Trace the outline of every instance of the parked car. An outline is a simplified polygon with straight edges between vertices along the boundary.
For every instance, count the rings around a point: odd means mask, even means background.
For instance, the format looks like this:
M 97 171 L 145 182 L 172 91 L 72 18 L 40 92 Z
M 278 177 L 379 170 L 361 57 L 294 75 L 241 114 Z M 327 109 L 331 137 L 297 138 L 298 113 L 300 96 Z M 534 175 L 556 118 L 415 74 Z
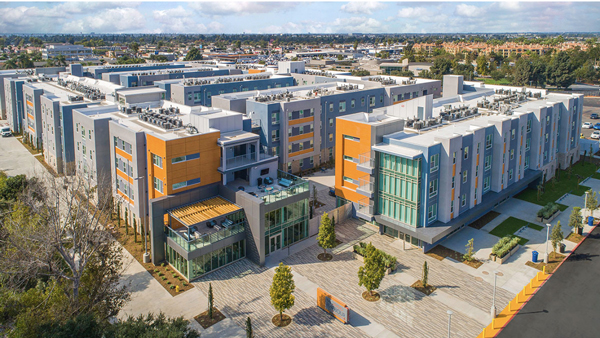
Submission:
M 12 136 L 12 134 L 9 126 L 5 126 L 0 129 L 0 133 L 2 136 L 3 137 L 8 137 Z
M 591 114 L 590 118 L 593 119 L 599 119 L 600 117 L 597 113 L 592 113 L 594 114 Z
M 600 130 L 600 123 L 596 123 L 593 127 L 593 129 L 598 130 Z
M 591 138 L 594 139 L 600 139 L 600 131 L 596 130 L 591 134 Z
M 589 129 L 593 128 L 593 124 L 590 122 L 584 122 L 582 126 L 582 129 Z
M 333 197 L 337 196 L 335 194 L 335 188 L 331 187 L 329 189 L 329 195 Z

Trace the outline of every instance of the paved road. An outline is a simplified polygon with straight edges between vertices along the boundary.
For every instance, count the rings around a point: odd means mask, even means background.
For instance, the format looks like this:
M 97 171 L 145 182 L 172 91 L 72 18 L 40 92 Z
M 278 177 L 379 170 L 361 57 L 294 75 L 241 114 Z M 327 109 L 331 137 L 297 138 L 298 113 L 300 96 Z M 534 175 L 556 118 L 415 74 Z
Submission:
M 15 137 L 0 137 L 0 169 L 6 172 L 9 176 L 13 176 L 21 174 L 25 174 L 29 176 L 39 173 L 45 172 L 46 170 L 25 148 Z M 0 125 L 2 125 L 4 121 L 0 121 Z
M 561 338 L 566 337 L 600 337 L 599 327 L 596 321 L 599 313 L 600 295 L 597 291 L 597 285 L 600 278 L 600 227 L 597 227 L 589 236 L 530 301 L 498 336 L 502 338 L 527 337 Z

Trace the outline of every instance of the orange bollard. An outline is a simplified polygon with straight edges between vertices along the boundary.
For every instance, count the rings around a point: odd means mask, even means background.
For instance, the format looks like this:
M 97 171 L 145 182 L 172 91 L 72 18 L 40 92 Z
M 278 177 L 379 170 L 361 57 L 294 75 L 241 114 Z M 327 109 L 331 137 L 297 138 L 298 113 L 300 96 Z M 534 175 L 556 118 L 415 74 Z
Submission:
M 543 270 L 542 271 L 544 274 L 545 276 L 546 272 L 546 266 L 543 266 Z
M 486 336 L 486 327 L 484 327 L 483 330 L 483 338 L 487 337 Z

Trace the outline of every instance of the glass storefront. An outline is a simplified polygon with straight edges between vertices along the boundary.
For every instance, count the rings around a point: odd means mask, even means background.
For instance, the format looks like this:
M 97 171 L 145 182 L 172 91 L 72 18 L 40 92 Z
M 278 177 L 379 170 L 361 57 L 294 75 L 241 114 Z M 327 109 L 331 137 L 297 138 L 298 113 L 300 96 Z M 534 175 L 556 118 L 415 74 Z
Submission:
M 408 243 L 416 247 L 422 247 L 422 245 L 421 241 L 417 238 L 401 232 L 397 230 L 390 227 L 384 226 L 383 227 L 383 233 L 391 237 L 403 239 L 404 240 Z
M 292 203 L 282 208 L 269 212 L 265 214 L 265 256 L 273 252 L 289 246 L 308 237 L 308 198 L 297 202 Z
M 245 239 L 228 246 L 196 258 L 189 262 L 169 246 L 167 244 L 166 257 L 167 261 L 178 271 L 182 274 L 189 280 L 194 279 L 223 266 L 236 261 L 245 257 Z M 188 264 L 189 266 L 189 276 L 188 273 Z

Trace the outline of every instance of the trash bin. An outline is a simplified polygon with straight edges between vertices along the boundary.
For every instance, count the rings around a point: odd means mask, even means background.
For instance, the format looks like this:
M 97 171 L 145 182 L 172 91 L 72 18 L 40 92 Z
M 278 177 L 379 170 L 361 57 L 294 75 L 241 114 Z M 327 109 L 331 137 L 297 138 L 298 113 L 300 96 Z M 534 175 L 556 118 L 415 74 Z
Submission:
M 565 253 L 566 247 L 566 245 L 562 243 L 560 243 L 559 248 L 559 252 L 561 253 Z
M 537 263 L 538 257 L 538 253 L 537 251 L 533 251 L 532 254 L 532 261 L 533 263 Z
M 594 218 L 592 216 L 588 216 L 588 224 L 589 226 L 593 226 L 593 222 Z

